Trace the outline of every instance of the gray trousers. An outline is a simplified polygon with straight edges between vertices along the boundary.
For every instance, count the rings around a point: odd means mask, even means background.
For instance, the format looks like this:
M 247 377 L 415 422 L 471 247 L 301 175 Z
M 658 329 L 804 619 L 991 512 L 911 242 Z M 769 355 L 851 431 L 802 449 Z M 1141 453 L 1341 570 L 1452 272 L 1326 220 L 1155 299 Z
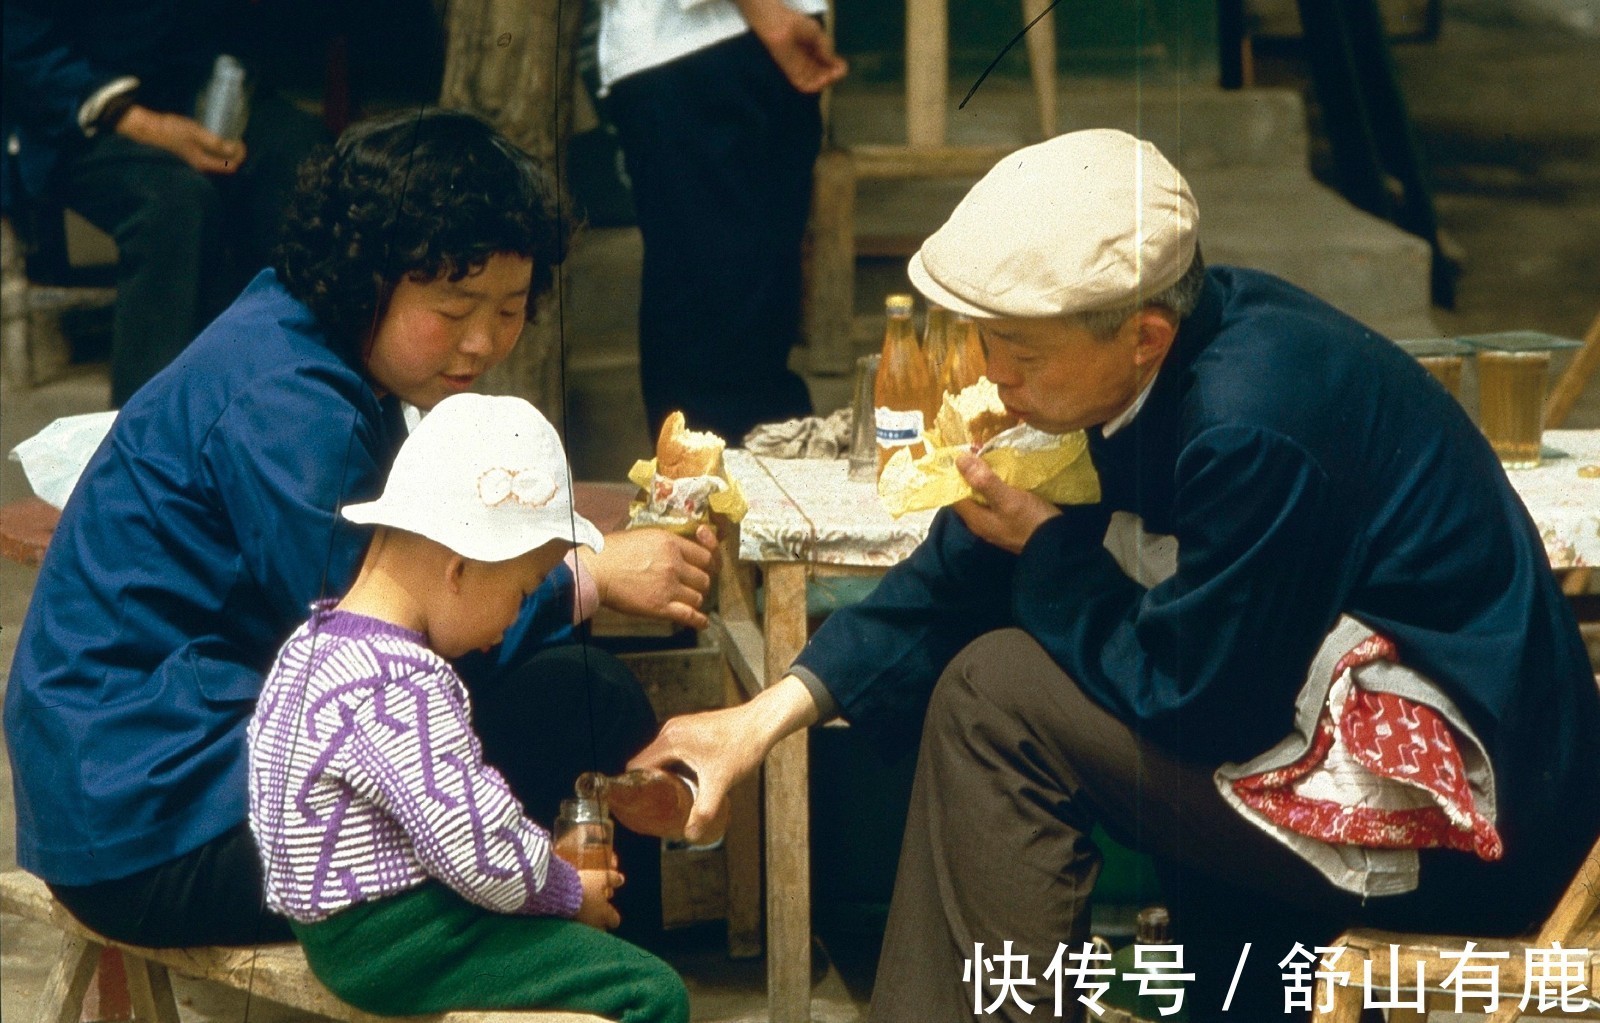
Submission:
M 1008 939 L 1035 983 L 1016 985 L 1016 994 L 1036 1007 L 1030 1015 L 1011 997 L 982 1018 L 1028 1021 L 1086 1018 L 1072 978 L 1064 984 L 1059 1018 L 1047 969 L 1061 942 L 1079 952 L 1088 935 L 1090 897 L 1101 862 L 1089 833 L 1097 823 L 1119 841 L 1155 857 L 1185 971 L 1195 974 L 1183 997 L 1191 1021 L 1286 1019 L 1282 962 L 1297 941 L 1309 950 L 1354 924 L 1419 929 L 1446 922 L 1486 886 L 1513 880 L 1463 854 L 1423 852 L 1422 885 L 1409 895 L 1361 901 L 1329 884 L 1319 873 L 1226 805 L 1212 783 L 1212 766 L 1183 763 L 1150 745 L 1091 700 L 1025 632 L 1006 630 L 982 636 L 954 659 L 937 684 L 925 722 L 906 831 L 871 1008 L 874 1023 L 943 1023 L 974 1018 L 976 976 L 984 1009 L 1006 991 L 994 981 L 1024 975 L 1018 959 L 962 976 L 979 942 L 985 959 L 1001 953 Z M 1252 945 L 1229 1011 L 1220 1012 L 1246 941 Z M 1483 927 L 1520 927 L 1519 921 L 1477 921 Z M 1529 891 L 1531 915 L 1547 895 Z

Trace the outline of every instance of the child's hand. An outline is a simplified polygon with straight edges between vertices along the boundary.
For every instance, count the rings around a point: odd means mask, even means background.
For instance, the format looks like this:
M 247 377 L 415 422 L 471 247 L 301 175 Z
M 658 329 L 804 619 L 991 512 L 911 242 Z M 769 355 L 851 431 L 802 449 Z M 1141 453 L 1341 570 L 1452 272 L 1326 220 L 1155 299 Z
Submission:
M 605 931 L 612 930 L 621 924 L 620 913 L 609 903 L 614 891 L 624 883 L 624 876 L 616 870 L 580 870 L 579 875 L 583 893 L 582 901 L 575 917 L 577 921 Z

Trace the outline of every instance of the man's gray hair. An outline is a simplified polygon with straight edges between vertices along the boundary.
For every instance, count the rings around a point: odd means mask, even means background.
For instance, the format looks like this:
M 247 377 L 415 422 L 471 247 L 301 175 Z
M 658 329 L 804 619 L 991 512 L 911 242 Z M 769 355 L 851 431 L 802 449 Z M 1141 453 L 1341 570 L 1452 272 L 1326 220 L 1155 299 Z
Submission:
M 1157 306 L 1171 310 L 1180 321 L 1192 313 L 1198 303 L 1204 284 L 1205 265 L 1197 242 L 1194 256 L 1187 270 L 1177 282 L 1160 292 L 1130 304 L 1108 309 L 1087 311 L 1068 315 L 1068 319 L 1080 325 L 1097 339 L 1106 340 L 1113 336 L 1126 320 L 1144 307 Z

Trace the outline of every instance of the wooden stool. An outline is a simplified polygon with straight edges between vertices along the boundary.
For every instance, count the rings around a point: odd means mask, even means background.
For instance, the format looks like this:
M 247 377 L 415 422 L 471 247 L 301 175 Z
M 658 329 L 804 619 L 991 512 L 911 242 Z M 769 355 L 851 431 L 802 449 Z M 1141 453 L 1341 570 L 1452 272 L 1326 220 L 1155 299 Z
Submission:
M 81 1003 L 103 948 L 118 949 L 123 955 L 136 1023 L 180 1023 L 169 974 L 216 983 L 299 1010 L 346 1023 L 375 1023 L 395 1019 L 431 1023 L 605 1023 L 601 1017 L 580 1013 L 550 1011 L 500 1012 L 461 1012 L 405 1017 L 383 1017 L 363 1012 L 337 999 L 311 972 L 298 943 L 280 943 L 251 948 L 202 947 L 181 949 L 152 949 L 112 941 L 84 927 L 52 897 L 44 882 L 22 870 L 0 872 L 0 911 L 51 925 L 63 934 L 62 946 L 33 1016 L 34 1023 L 78 1023 Z
M 868 179 L 891 180 L 979 177 L 1016 146 L 949 146 L 946 141 L 948 93 L 948 0 L 907 0 L 906 59 L 906 107 L 907 141 L 905 145 L 867 145 L 824 149 L 816 165 L 803 303 L 810 370 L 817 373 L 843 374 L 853 366 L 852 331 L 856 245 L 854 213 L 857 181 Z M 1040 140 L 1056 134 L 1056 52 L 1055 23 L 1049 0 L 1022 0 L 1027 48 L 1039 120 Z

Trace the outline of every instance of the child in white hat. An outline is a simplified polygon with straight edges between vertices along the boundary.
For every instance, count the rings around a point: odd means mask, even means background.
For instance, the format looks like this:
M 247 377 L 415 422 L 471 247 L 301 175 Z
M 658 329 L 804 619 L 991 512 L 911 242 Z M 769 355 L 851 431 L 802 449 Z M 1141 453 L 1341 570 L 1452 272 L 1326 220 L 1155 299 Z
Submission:
M 264 861 L 268 906 L 289 918 L 313 971 L 336 994 L 360 1008 L 385 1015 L 525 1008 L 577 1009 L 629 1021 L 688 1021 L 687 996 L 680 979 L 665 962 L 605 932 L 620 922 L 610 894 L 624 879 L 616 870 L 577 870 L 553 854 L 549 832 L 528 818 L 500 774 L 484 763 L 464 688 L 449 660 L 498 643 L 528 596 L 576 542 L 599 548 L 600 532 L 573 509 L 565 454 L 553 427 L 523 399 L 462 394 L 441 401 L 402 445 L 380 499 L 344 508 L 345 518 L 378 527 L 354 585 L 337 605 L 322 604 L 286 643 L 267 678 L 250 729 L 250 822 Z M 530 743 L 543 722 L 529 722 Z

